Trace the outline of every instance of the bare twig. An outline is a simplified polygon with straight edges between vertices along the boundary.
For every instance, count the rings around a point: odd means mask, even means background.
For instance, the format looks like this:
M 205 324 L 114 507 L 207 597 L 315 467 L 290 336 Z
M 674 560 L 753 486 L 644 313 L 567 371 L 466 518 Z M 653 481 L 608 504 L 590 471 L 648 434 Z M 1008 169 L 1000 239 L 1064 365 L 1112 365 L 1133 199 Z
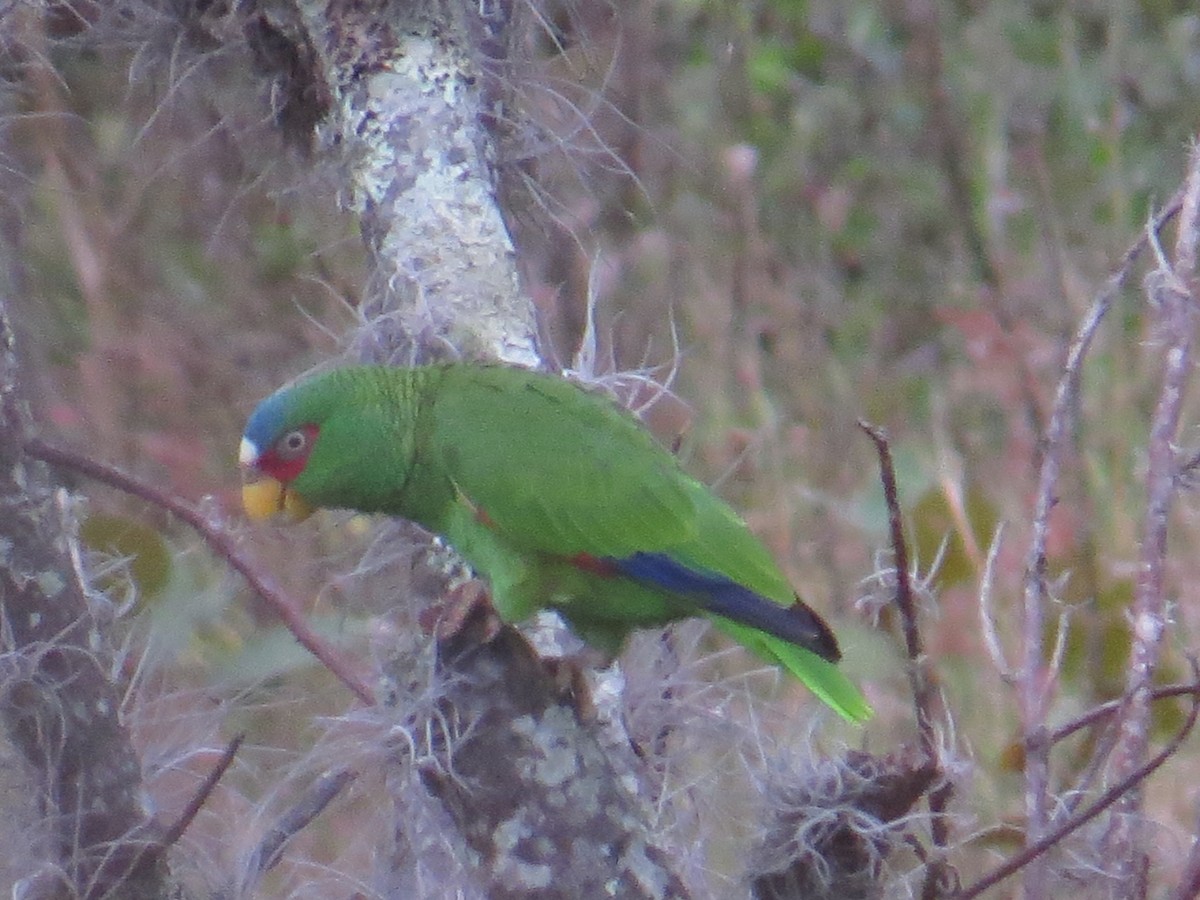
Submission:
M 1200 144 L 1193 144 L 1179 218 L 1173 266 L 1159 254 L 1159 266 L 1147 280 L 1147 297 L 1158 314 L 1157 329 L 1165 344 L 1160 391 L 1151 422 L 1147 446 L 1146 505 L 1142 528 L 1139 565 L 1132 612 L 1132 640 L 1125 696 L 1119 715 L 1117 744 L 1113 752 L 1114 777 L 1120 778 L 1140 765 L 1147 751 L 1152 680 L 1160 658 L 1167 620 L 1166 561 L 1169 516 L 1176 493 L 1178 468 L 1175 439 L 1179 431 L 1185 389 L 1192 370 L 1196 299 L 1193 291 L 1197 243 L 1200 239 Z M 1131 791 L 1122 798 L 1106 839 L 1118 883 L 1134 883 L 1145 847 L 1139 839 L 1141 791 Z M 1157 249 L 1157 237 L 1148 229 L 1147 240 Z
M 340 680 L 365 704 L 374 705 L 374 695 L 341 654 L 313 630 L 300 606 L 266 576 L 237 546 L 235 537 L 221 528 L 204 513 L 185 501 L 131 476 L 112 466 L 92 459 L 80 453 L 51 445 L 36 437 L 24 444 L 27 453 L 52 465 L 73 470 L 165 509 L 194 529 L 218 556 L 244 577 L 251 588 L 282 620 L 297 641 Z
M 1024 651 L 1018 686 L 1023 736 L 1026 748 L 1025 777 L 1026 836 L 1035 845 L 1042 840 L 1049 823 L 1049 743 L 1045 729 L 1052 679 L 1044 664 L 1045 650 L 1047 546 L 1050 513 L 1056 502 L 1061 460 L 1071 429 L 1082 365 L 1100 324 L 1131 275 L 1135 262 L 1148 245 L 1148 234 L 1143 234 L 1125 253 L 1119 265 L 1097 295 L 1069 347 L 1057 388 L 1043 445 L 1030 544 L 1026 555 L 1021 633 Z M 1031 865 L 1025 876 L 1025 892 L 1028 897 L 1040 898 L 1045 895 L 1045 869 L 1038 858 L 1041 854 L 1030 857 Z M 1156 233 L 1180 210 L 1183 195 L 1180 191 L 1152 221 L 1149 233 Z
M 1024 579 L 1022 629 L 1023 660 L 1017 683 L 1025 748 L 1025 803 L 1028 838 L 1035 847 L 1045 835 L 1048 821 L 1049 759 L 1050 744 L 1046 741 L 1045 723 L 1049 700 L 1050 687 L 1044 667 L 1044 645 L 1047 559 L 1046 552 L 1050 512 L 1055 503 L 1061 457 L 1070 427 L 1082 362 L 1100 323 L 1110 307 L 1116 290 L 1097 297 L 1073 341 L 1059 382 L 1045 439 L 1030 545 L 1027 553 Z M 1035 863 L 1026 873 L 1025 893 L 1032 898 L 1044 898 L 1045 867 Z M 1033 854 L 1026 862 L 1036 862 L 1041 854 Z
M 979 593 L 979 611 L 983 640 L 990 657 L 1002 680 L 1010 684 L 1015 681 L 1011 667 L 1006 657 L 992 613 L 991 595 L 994 582 L 995 567 L 1003 537 L 1003 523 L 994 536 L 987 555 Z
M 1098 705 L 1075 719 L 1055 729 L 1048 735 L 1048 742 L 1053 745 L 1059 743 L 1082 729 L 1096 724 L 1116 713 L 1121 707 L 1124 698 L 1118 698 Z M 1152 702 L 1200 693 L 1200 681 L 1190 683 L 1170 685 L 1153 690 L 1149 696 Z
M 1192 689 L 1193 703 L 1186 721 L 1170 742 L 1155 756 L 1105 792 L 1086 808 L 1033 843 L 987 875 L 954 896 L 954 900 L 970 900 L 1026 867 L 1072 833 L 1112 806 L 1138 786 L 1176 752 L 1193 729 L 1200 711 L 1200 688 Z
M 1060 823 L 1073 816 L 1103 772 L 1105 764 L 1115 745 L 1117 736 L 1115 729 L 1105 729 L 1098 740 L 1088 763 L 1074 781 L 1070 794 L 1062 798 L 1056 807 L 1056 819 Z M 1102 704 L 1050 732 L 1046 740 L 1049 746 L 1056 745 L 1081 729 L 1110 718 L 1120 711 L 1125 699 L 1121 697 Z M 1200 689 L 1200 684 L 1184 684 L 1170 686 L 1154 690 L 1151 694 L 1151 701 L 1189 695 Z
M 159 848 L 166 849 L 175 844 L 190 825 L 232 763 L 245 738 L 245 734 L 237 734 L 226 746 L 216 764 L 198 788 L 181 814 L 164 833 L 159 843 Z
M 909 574 L 909 561 L 893 465 L 887 436 L 884 430 L 860 419 L 858 425 L 874 441 L 880 462 L 880 475 L 887 505 L 896 576 L 896 601 L 900 614 L 907 655 L 910 662 L 916 663 L 924 658 L 916 609 Z M 929 687 L 918 685 L 917 680 L 921 674 L 914 666 L 910 671 L 917 708 L 918 721 L 928 723 L 931 719 L 927 699 Z
M 930 667 L 922 645 L 918 616 L 910 579 L 908 554 L 892 458 L 886 433 L 880 428 L 860 419 L 858 424 L 875 444 L 880 464 L 880 475 L 888 511 L 896 577 L 896 603 L 899 610 L 909 664 L 908 669 L 910 683 L 913 694 L 921 748 L 927 759 L 942 771 L 937 724 L 945 719 L 945 712 L 936 678 Z M 953 792 L 953 785 L 947 780 L 943 780 L 929 795 L 928 803 L 931 815 L 931 838 L 939 853 L 927 867 L 922 893 L 925 898 L 934 897 L 942 882 L 946 863 L 939 857 L 949 842 L 949 836 L 945 813 Z
M 287 842 L 317 817 L 348 784 L 358 777 L 358 773 L 349 769 L 342 769 L 326 774 L 317 780 L 301 799 L 283 815 L 262 839 L 250 858 L 249 871 L 257 875 L 265 874 L 278 863 Z

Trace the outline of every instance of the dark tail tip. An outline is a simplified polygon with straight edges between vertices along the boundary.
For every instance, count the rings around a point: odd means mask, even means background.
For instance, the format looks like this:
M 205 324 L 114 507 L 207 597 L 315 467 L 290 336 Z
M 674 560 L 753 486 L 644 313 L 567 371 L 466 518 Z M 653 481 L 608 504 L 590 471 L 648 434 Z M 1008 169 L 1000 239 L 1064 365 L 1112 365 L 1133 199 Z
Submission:
M 806 643 L 806 648 L 830 662 L 835 664 L 841 660 L 841 652 L 836 638 L 831 628 L 820 616 L 797 597 L 794 604 L 788 610 L 803 623 L 802 629 L 809 633 L 811 643 Z

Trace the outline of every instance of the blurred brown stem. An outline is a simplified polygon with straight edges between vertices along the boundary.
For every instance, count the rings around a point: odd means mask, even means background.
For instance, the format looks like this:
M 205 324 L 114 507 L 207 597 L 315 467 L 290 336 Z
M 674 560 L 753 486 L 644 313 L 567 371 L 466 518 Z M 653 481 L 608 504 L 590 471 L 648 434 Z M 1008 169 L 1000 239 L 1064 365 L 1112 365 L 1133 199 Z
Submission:
M 252 863 L 247 869 L 257 875 L 264 874 L 277 864 L 288 841 L 315 819 L 343 789 L 358 777 L 355 771 L 348 769 L 341 769 L 324 775 L 315 782 L 304 796 L 283 815 L 263 838 L 252 854 Z
M 360 678 L 343 656 L 312 629 L 301 607 L 269 579 L 237 546 L 235 537 L 221 528 L 205 514 L 188 503 L 113 467 L 76 452 L 48 444 L 36 437 L 24 444 L 27 453 L 52 465 L 73 470 L 163 508 L 195 529 L 214 552 L 245 578 L 250 587 L 283 621 L 296 640 L 340 680 L 365 704 L 374 705 L 374 694 Z
M 212 793 L 216 786 L 232 764 L 237 753 L 245 739 L 245 734 L 238 734 L 231 739 L 215 765 L 195 792 L 184 810 L 172 825 L 165 832 L 160 842 L 162 848 L 167 848 L 175 844 L 182 836 Z
M 886 433 L 880 428 L 860 419 L 858 424 L 874 442 L 880 462 L 880 476 L 887 506 L 896 577 L 896 603 L 899 611 L 909 665 L 908 670 L 922 750 L 927 760 L 941 771 L 937 726 L 945 717 L 940 691 L 922 645 L 918 616 L 909 573 L 909 562 L 893 462 Z M 921 895 L 926 900 L 938 896 L 947 864 L 940 858 L 950 839 L 945 813 L 953 792 L 953 785 L 947 780 L 943 780 L 929 795 L 928 803 L 931 816 L 931 838 L 938 853 L 928 864 Z

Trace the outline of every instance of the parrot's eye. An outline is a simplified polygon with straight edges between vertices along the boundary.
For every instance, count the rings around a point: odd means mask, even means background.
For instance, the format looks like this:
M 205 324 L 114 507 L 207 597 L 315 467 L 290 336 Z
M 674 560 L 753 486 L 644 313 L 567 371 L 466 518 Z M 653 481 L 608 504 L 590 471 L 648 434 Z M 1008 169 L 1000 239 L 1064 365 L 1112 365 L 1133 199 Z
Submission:
M 309 445 L 309 435 L 304 429 L 297 429 L 287 433 L 280 438 L 276 445 L 278 454 L 285 459 L 294 459 L 304 454 Z

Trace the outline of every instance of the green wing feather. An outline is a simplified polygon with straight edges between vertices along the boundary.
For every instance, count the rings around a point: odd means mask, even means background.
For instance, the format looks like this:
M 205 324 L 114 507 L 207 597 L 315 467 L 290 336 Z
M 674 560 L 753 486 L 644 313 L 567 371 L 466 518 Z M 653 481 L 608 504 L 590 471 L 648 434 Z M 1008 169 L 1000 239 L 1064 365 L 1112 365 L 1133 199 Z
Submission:
M 855 685 L 835 665 L 797 646 L 778 639 L 763 632 L 717 617 L 711 617 L 714 626 L 761 657 L 785 668 L 803 683 L 818 697 L 849 722 L 863 722 L 871 717 L 872 709 Z
M 622 558 L 638 551 L 661 550 L 691 541 L 696 531 L 696 491 L 669 452 L 604 397 L 588 394 L 568 383 L 502 367 L 449 367 L 432 397 L 426 420 L 431 435 L 423 453 L 435 455 L 461 493 L 510 541 L 527 549 L 564 557 L 581 553 Z
M 621 558 L 637 552 L 668 552 L 683 564 L 724 575 L 785 605 L 794 601 L 794 591 L 771 557 L 732 509 L 680 468 L 675 458 L 637 423 L 608 400 L 556 379 L 531 379 L 527 372 L 497 367 L 449 367 L 432 403 L 430 452 L 438 456 L 459 490 L 513 543 L 565 558 L 580 553 Z

